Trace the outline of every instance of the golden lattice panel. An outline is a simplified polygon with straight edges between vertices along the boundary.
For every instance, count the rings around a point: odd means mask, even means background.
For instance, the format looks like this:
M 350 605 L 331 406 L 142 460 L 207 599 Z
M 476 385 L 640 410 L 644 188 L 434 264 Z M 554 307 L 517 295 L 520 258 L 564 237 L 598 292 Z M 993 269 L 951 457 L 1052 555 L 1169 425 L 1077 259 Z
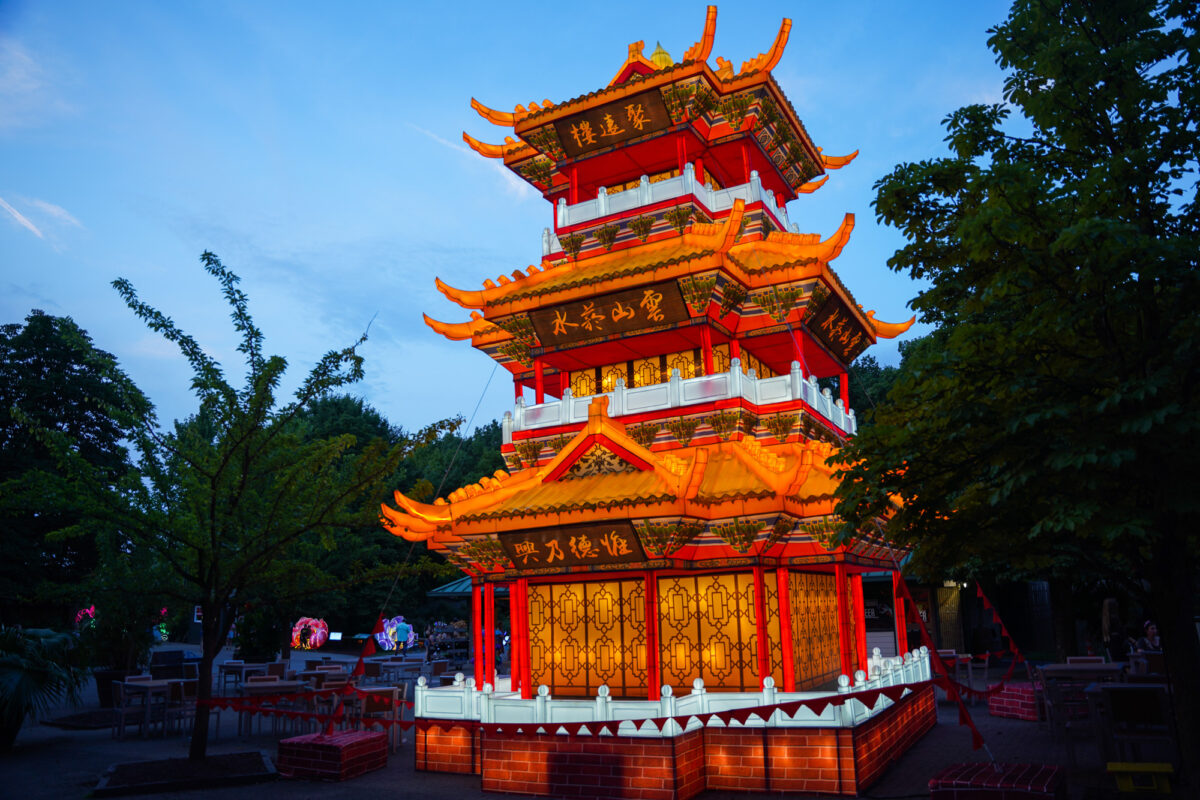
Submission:
M 790 576 L 791 611 L 796 689 L 801 690 L 816 688 L 836 680 L 840 670 L 840 656 L 837 623 L 837 603 L 835 579 L 832 575 L 793 572 Z

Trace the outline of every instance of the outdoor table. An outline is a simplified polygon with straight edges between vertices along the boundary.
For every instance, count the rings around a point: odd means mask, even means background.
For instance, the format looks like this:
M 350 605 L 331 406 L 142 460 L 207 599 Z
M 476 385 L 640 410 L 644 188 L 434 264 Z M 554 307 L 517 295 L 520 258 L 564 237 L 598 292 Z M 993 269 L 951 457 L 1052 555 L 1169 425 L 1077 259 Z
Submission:
M 314 669 L 297 672 L 295 677 L 299 680 L 311 681 L 315 689 L 321 689 L 324 680 L 330 677 L 346 677 L 348 673 L 344 670 L 337 671 L 333 670 L 328 670 Z
M 1114 662 L 1110 663 L 1059 663 L 1047 664 L 1041 667 L 1041 672 L 1046 679 L 1062 679 L 1080 681 L 1110 681 L 1119 680 L 1127 668 L 1127 664 L 1123 662 Z
M 243 698 L 248 698 L 287 694 L 296 694 L 306 689 L 306 685 L 301 680 L 280 680 L 256 682 L 243 684 L 241 691 Z M 241 735 L 244 726 L 248 731 L 252 725 L 253 711 L 244 711 L 239 714 L 238 727 L 238 734 Z
M 937 657 L 941 658 L 952 673 L 951 677 L 958 682 L 960 673 L 966 677 L 966 687 L 973 689 L 973 671 L 972 656 L 968 654 L 960 654 L 952 650 L 937 650 Z M 976 701 L 975 696 L 967 695 L 968 700 L 973 706 Z
M 147 736 L 152 716 L 152 707 L 156 698 L 161 698 L 164 709 L 169 698 L 170 692 L 170 687 L 174 684 L 183 682 L 184 679 L 161 679 L 155 680 L 127 681 L 123 683 L 125 695 L 142 695 L 145 711 L 145 721 L 142 727 L 142 737 Z M 165 728 L 165 713 L 164 715 L 164 730 Z
M 267 663 L 223 663 L 218 666 L 218 681 L 223 683 L 223 679 L 226 674 L 235 674 L 237 685 L 241 686 L 245 683 L 245 678 L 250 675 L 265 675 L 267 671 Z

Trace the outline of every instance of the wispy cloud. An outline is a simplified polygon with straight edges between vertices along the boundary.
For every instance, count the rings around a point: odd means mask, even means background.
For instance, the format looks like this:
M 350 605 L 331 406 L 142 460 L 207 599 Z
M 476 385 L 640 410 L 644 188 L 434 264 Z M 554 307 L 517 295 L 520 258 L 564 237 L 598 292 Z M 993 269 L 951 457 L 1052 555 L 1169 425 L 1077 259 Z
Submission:
M 38 123 L 47 116 L 67 110 L 68 106 L 58 97 L 47 80 L 42 65 L 17 41 L 10 37 L 0 36 L 0 128 L 14 128 Z
M 501 163 L 492 159 L 486 159 L 488 166 L 497 171 L 508 192 L 523 199 L 534 196 L 535 192 L 529 185 L 514 174 Z M 463 155 L 478 163 L 479 156 L 472 150 L 460 143 L 456 143 L 446 139 L 433 132 L 409 122 L 407 126 L 430 138 L 434 141 Z
M 80 228 L 85 227 L 76 218 L 65 209 L 58 205 L 34 198 L 24 198 L 29 204 L 34 206 L 54 219 Z
M 45 238 L 41 230 L 15 208 L 2 198 L 0 198 L 0 207 L 8 213 L 17 223 L 31 232 L 40 239 Z

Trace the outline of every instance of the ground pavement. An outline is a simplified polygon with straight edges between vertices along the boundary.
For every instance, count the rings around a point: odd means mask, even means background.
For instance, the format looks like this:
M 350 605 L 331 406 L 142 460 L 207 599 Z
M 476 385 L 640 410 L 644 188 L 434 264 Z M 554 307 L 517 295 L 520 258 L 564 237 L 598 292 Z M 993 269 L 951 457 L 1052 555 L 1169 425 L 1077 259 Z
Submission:
M 138 739 L 134 727 L 121 742 L 113 739 L 109 730 L 71 731 L 27 722 L 20 732 L 13 753 L 0 757 L 3 780 L 0 784 L 0 796 L 32 800 L 86 797 L 108 765 L 122 762 L 186 757 L 188 746 L 186 737 Z M 216 797 L 222 800 L 254 800 L 314 798 L 357 798 L 383 792 L 417 800 L 434 798 L 498 800 L 506 795 L 481 792 L 479 777 L 420 772 L 414 769 L 412 733 L 398 752 L 390 755 L 387 768 L 339 784 L 283 779 L 266 784 L 155 795 L 170 798 Z M 951 763 L 988 760 L 986 751 L 972 751 L 969 730 L 958 725 L 956 707 L 941 700 L 938 710 L 938 725 L 924 737 L 863 796 L 877 798 L 928 797 L 928 778 Z M 1055 744 L 1049 731 L 1031 722 L 990 717 L 983 702 L 969 708 L 996 761 L 1066 764 L 1066 752 Z M 278 736 L 268 733 L 237 737 L 235 715 L 227 711 L 221 713 L 219 738 L 209 743 L 210 754 L 263 750 L 274 759 Z M 1072 773 L 1071 800 L 1082 800 L 1109 796 L 1098 788 L 1107 785 L 1097 753 L 1088 742 L 1077 744 L 1078 768 Z M 751 794 L 707 791 L 700 800 L 746 800 Z M 84 708 L 98 707 L 93 688 L 89 693 Z

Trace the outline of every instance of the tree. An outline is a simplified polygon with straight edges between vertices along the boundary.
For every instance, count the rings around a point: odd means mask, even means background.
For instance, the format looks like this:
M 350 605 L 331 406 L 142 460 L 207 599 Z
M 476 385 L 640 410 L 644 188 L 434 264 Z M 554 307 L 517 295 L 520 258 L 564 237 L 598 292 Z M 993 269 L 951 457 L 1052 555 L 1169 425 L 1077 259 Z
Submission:
M 93 531 L 80 536 L 47 538 L 49 533 L 71 527 L 84 512 L 77 497 L 66 490 L 57 457 L 33 432 L 38 428 L 56 429 L 70 439 L 76 455 L 91 464 L 98 481 L 111 486 L 132 468 L 124 442 L 135 428 L 134 420 L 153 416 L 150 402 L 121 370 L 114 356 L 93 346 L 91 338 L 68 317 L 55 317 L 34 309 L 24 323 L 0 326 L 0 620 L 10 623 L 64 626 L 82 601 L 80 584 L 96 567 L 98 558 Z
M 73 665 L 71 652 L 75 642 L 73 636 L 46 629 L 28 629 L 0 626 L 0 754 L 10 752 L 25 717 L 31 714 L 46 712 L 62 699 L 76 703 L 85 674 Z
M 1200 378 L 1200 297 L 1197 160 L 1200 149 L 1200 11 L 1194 3 L 1141 0 L 1019 0 L 988 41 L 1006 75 L 1004 105 L 968 106 L 947 117 L 949 156 L 900 165 L 877 184 L 876 212 L 909 240 L 888 265 L 929 283 L 912 304 L 924 321 L 941 326 L 940 345 L 916 356 L 863 432 L 843 450 L 839 513 L 858 530 L 886 519 L 887 535 L 914 547 L 917 565 L 928 570 L 1007 571 L 1012 577 L 1056 575 L 1121 583 L 1153 609 L 1164 636 L 1182 752 L 1200 752 L 1200 686 L 1187 678 L 1200 660 L 1195 626 L 1200 503 L 1191 477 L 1199 473 L 1197 382 Z
M 192 386 L 200 404 L 196 414 L 167 433 L 159 432 L 152 417 L 143 417 L 131 437 L 139 453 L 138 472 L 107 491 L 93 467 L 82 459 L 70 458 L 70 440 L 56 431 L 42 431 L 42 437 L 66 457 L 77 489 L 92 498 L 90 516 L 124 533 L 131 548 L 149 550 L 170 573 L 161 590 L 187 605 L 200 605 L 203 615 L 199 699 L 212 698 L 212 666 L 238 613 L 267 586 L 289 579 L 295 547 L 307 536 L 328 537 L 378 521 L 377 503 L 403 458 L 457 423 L 446 420 L 390 444 L 379 438 L 360 448 L 352 434 L 316 439 L 306 438 L 299 416 L 321 398 L 363 377 L 363 360 L 356 350 L 361 342 L 324 355 L 302 383 L 291 402 L 279 405 L 275 395 L 287 365 L 285 358 L 263 354 L 263 336 L 252 320 L 246 295 L 238 288 L 239 278 L 208 251 L 200 257 L 205 269 L 219 281 L 238 334 L 247 372 L 241 388 L 232 387 L 219 364 L 162 312 L 140 301 L 132 285 L 122 278 L 113 284 L 137 317 L 179 347 L 193 369 Z M 209 722 L 208 706 L 200 704 L 189 751 L 193 760 L 205 757 Z

